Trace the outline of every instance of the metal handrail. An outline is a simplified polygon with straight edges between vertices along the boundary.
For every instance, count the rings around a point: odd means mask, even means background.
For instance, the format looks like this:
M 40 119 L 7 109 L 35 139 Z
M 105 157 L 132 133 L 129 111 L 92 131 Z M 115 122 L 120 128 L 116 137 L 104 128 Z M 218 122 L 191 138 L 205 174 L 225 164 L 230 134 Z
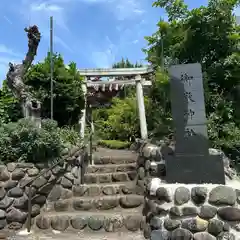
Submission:
M 34 178 L 30 181 L 23 185 L 23 188 L 29 185 L 28 202 L 28 210 L 27 227 L 27 231 L 30 232 L 31 230 L 31 223 L 32 205 L 32 188 L 33 182 L 53 169 L 58 165 L 63 162 L 68 158 L 74 155 L 79 149 L 65 156 L 58 161 L 49 168 L 46 170 L 40 173 Z M 93 134 L 91 128 L 90 137 Z

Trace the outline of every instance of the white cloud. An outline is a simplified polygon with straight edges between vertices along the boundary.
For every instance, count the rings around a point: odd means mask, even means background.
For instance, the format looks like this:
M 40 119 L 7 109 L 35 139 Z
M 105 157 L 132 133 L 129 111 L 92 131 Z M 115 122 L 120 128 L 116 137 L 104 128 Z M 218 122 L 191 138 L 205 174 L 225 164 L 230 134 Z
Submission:
M 145 12 L 144 11 L 141 5 L 139 0 L 116 0 L 115 2 L 116 6 L 115 10 L 115 14 L 119 21 L 120 20 L 124 20 L 128 18 L 136 17 L 136 15 L 141 15 Z
M 101 4 L 105 6 L 107 10 L 114 13 L 115 17 L 119 20 L 123 20 L 136 17 L 137 16 L 141 15 L 145 12 L 143 7 L 142 4 L 143 1 L 141 0 L 75 0 L 77 1 L 81 1 L 90 4 Z
M 12 22 L 8 17 L 4 16 L 2 17 L 10 24 L 14 24 Z
M 116 56 L 118 50 L 117 46 L 113 44 L 108 36 L 105 36 L 106 46 L 103 50 L 96 50 L 91 53 L 92 61 L 97 68 L 104 68 L 111 67 L 115 61 L 116 60 L 115 56 Z
M 53 21 L 54 27 L 53 31 L 54 35 L 53 41 L 61 45 L 61 46 L 69 51 L 73 51 L 69 46 L 56 32 L 61 32 L 65 31 L 69 34 L 70 32 L 68 27 L 67 18 L 67 14 L 65 9 L 66 5 L 65 4 L 70 0 L 51 0 L 53 1 L 45 0 L 39 0 L 34 2 L 31 0 L 22 0 L 21 12 L 26 22 L 28 22 L 28 25 L 36 24 L 39 28 L 42 35 L 49 42 L 50 32 L 50 17 L 53 16 Z
M 22 55 L 9 48 L 5 45 L 4 44 L 0 44 L 0 54 L 8 54 L 12 56 L 19 57 Z

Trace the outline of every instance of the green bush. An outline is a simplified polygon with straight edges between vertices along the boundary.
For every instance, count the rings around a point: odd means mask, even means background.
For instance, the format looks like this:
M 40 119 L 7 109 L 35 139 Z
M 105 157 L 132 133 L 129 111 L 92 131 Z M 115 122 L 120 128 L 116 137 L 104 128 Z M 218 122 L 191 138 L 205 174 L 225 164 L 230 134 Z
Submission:
M 61 151 L 64 146 L 59 136 L 58 130 L 56 122 L 50 120 L 46 120 L 42 122 L 42 128 L 37 128 L 31 120 L 22 119 L 17 122 L 5 124 L 0 127 L 0 161 L 4 163 L 20 161 L 37 163 L 38 162 L 43 162 L 55 159 L 60 156 Z
M 77 146 L 81 145 L 82 142 L 80 136 L 79 132 L 77 132 L 74 128 L 66 126 L 67 127 L 59 128 L 59 131 L 58 129 L 59 136 L 63 145 L 67 147 L 68 146 Z
M 100 146 L 105 147 L 112 149 L 125 149 L 129 148 L 131 144 L 130 142 L 115 140 L 99 140 L 97 144 Z
M 116 140 L 127 141 L 131 141 L 135 139 L 140 137 L 140 123 L 138 114 L 137 103 L 136 97 L 132 96 L 133 97 L 128 97 L 124 99 L 117 98 L 113 98 L 111 107 L 106 109 L 98 109 L 93 111 L 94 124 L 97 134 L 100 139 Z M 147 110 L 149 103 L 149 99 L 145 96 L 145 105 Z

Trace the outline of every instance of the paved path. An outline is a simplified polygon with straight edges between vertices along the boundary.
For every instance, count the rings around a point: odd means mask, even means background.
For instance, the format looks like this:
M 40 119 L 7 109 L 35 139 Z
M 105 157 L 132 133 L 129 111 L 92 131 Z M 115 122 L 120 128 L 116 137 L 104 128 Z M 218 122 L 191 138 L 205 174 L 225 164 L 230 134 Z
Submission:
M 83 233 L 62 233 L 56 234 L 50 233 L 46 234 L 40 233 L 35 233 L 31 235 L 25 236 L 19 236 L 19 235 L 6 238 L 9 240 L 64 240 L 68 239 L 75 240 L 123 240 L 144 240 L 142 233 L 138 232 L 137 233 L 123 232 L 110 233 L 102 232 L 89 232 L 85 232 Z

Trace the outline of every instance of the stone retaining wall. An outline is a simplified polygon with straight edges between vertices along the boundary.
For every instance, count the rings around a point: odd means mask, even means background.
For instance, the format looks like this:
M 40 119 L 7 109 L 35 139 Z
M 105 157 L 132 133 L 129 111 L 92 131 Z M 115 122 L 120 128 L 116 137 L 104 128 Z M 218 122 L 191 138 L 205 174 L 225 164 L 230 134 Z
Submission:
M 87 156 L 84 150 L 75 151 L 75 152 L 72 156 L 67 158 L 65 163 L 57 166 L 34 181 L 33 181 L 39 173 L 44 172 L 50 167 L 42 164 L 20 163 L 10 163 L 6 165 L 0 165 L 0 229 L 8 228 L 14 230 L 20 229 L 25 223 L 27 219 L 28 209 L 28 204 L 29 186 L 32 182 L 32 219 L 39 215 L 42 207 L 46 202 L 71 197 L 72 193 L 72 188 L 73 186 L 81 183 L 82 164 L 76 164 L 81 160 L 86 160 Z
M 175 147 L 174 142 L 169 142 L 159 141 L 158 145 L 139 140 L 138 141 L 135 146 L 135 150 L 140 154 L 137 161 L 137 167 L 138 177 L 137 186 L 143 187 L 143 179 L 147 183 L 154 177 L 160 178 L 162 182 L 165 182 L 166 171 L 165 166 L 165 159 L 167 155 L 174 155 Z M 230 166 L 231 161 L 222 151 L 217 149 L 209 148 L 209 155 L 218 155 L 221 157 L 224 164 L 225 175 L 226 181 L 231 180 L 236 176 L 236 172 Z
M 145 199 L 143 214 L 145 217 L 145 222 L 143 228 L 144 236 L 153 240 L 173 240 L 181 239 L 212 240 L 216 239 L 235 240 L 240 239 L 240 234 L 238 235 L 238 231 L 240 232 L 240 190 L 228 186 L 224 186 L 207 184 L 201 185 L 167 184 L 165 180 L 166 173 L 165 168 L 165 160 L 166 155 L 174 155 L 174 144 L 167 144 L 160 142 L 159 146 L 145 142 L 141 142 L 138 147 L 139 156 L 137 164 L 138 172 L 138 178 L 137 185 L 144 187 Z M 224 164 L 226 183 L 230 182 L 235 179 L 236 173 L 230 167 L 230 160 L 220 150 L 214 149 L 209 149 L 210 155 L 221 155 Z
M 142 192 L 145 192 L 146 185 L 150 182 L 153 177 L 160 177 L 163 182 L 166 174 L 165 169 L 165 163 L 164 158 L 165 154 L 173 154 L 173 149 L 169 146 L 164 143 L 165 142 L 160 143 L 160 146 L 145 142 L 138 142 L 138 145 L 135 150 L 139 153 L 139 156 L 137 160 L 137 188 L 143 189 L 142 190 Z
M 144 232 L 145 238 L 151 238 L 152 240 L 159 239 L 165 240 L 169 239 L 173 240 L 181 239 L 212 240 L 217 239 L 219 240 L 224 239 L 235 240 L 240 239 L 240 234 L 238 235 L 240 231 L 240 191 L 227 186 L 205 184 L 207 185 L 198 185 L 163 184 L 154 180 L 149 185 L 146 192 L 144 212 L 145 217 Z

